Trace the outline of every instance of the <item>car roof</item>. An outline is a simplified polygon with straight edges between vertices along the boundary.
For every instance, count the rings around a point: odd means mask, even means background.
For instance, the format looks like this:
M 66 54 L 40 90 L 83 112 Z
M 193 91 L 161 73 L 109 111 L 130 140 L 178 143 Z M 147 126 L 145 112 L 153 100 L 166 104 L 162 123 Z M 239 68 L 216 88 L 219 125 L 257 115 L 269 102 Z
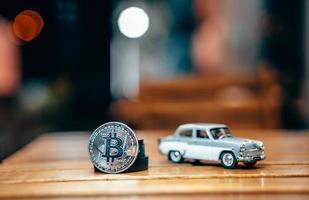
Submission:
M 190 129 L 194 128 L 201 129 L 206 129 L 208 130 L 214 128 L 228 127 L 224 124 L 208 123 L 189 123 L 187 124 L 183 124 L 178 127 L 178 129 Z

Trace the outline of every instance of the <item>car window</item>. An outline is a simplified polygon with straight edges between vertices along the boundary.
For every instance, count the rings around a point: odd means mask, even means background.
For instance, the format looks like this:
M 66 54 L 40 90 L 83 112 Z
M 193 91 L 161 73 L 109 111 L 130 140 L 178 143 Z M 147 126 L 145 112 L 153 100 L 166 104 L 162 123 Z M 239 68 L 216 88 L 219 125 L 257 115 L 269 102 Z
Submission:
M 219 127 L 221 128 L 214 128 L 210 130 L 211 133 L 214 139 L 218 139 L 222 137 L 233 137 L 232 134 L 231 134 L 229 129 L 224 127 Z
M 179 136 L 184 137 L 192 137 L 192 130 L 188 129 L 186 130 L 184 130 L 180 131 Z
M 207 132 L 204 130 L 198 130 L 200 129 L 196 130 L 196 134 L 197 138 L 202 138 L 209 139 Z

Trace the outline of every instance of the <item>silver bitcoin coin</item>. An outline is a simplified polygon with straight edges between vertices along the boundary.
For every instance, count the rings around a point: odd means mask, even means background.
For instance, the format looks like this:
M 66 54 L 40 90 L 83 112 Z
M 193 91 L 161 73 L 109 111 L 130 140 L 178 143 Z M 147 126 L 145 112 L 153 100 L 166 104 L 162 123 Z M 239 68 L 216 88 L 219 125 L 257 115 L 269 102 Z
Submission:
M 106 173 L 119 173 L 124 171 L 128 169 L 134 162 L 138 154 L 138 140 L 133 130 L 126 125 L 122 123 L 118 122 L 109 122 L 102 125 L 95 130 L 90 136 L 88 149 L 90 158 L 95 167 L 99 170 Z

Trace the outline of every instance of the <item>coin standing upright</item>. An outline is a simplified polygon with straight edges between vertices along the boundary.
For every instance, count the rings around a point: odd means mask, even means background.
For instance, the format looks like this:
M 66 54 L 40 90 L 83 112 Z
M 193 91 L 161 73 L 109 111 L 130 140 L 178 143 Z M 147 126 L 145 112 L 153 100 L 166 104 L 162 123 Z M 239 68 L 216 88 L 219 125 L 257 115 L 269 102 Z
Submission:
M 131 128 L 124 124 L 120 122 L 109 122 L 102 125 L 95 130 L 90 136 L 88 150 L 90 159 L 95 167 L 99 170 L 106 173 L 119 173 L 124 171 L 131 167 L 135 161 L 137 157 L 139 148 L 138 140 L 135 134 Z

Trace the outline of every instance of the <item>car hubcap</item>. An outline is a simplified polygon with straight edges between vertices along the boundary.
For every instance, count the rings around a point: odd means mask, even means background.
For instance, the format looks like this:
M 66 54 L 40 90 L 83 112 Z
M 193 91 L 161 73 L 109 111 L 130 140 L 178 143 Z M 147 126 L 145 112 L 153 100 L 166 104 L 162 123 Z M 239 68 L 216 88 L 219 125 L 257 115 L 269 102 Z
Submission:
M 230 154 L 224 154 L 223 159 L 224 164 L 227 166 L 231 166 L 233 163 L 234 159 L 232 155 Z
M 180 153 L 178 152 L 173 152 L 171 156 L 172 160 L 177 161 L 179 161 L 181 157 Z

